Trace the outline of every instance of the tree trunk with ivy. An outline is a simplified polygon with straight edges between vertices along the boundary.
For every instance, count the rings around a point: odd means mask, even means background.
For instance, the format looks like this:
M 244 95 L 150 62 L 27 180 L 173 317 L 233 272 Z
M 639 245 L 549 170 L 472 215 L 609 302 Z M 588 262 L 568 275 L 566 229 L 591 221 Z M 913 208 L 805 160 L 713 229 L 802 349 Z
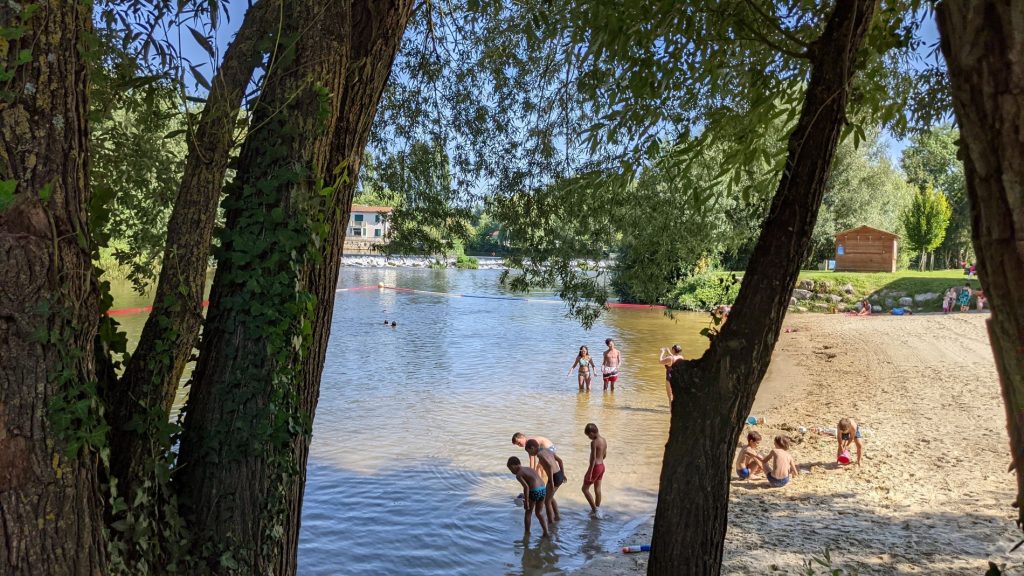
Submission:
M 671 383 L 674 395 L 669 436 L 664 457 L 648 575 L 719 575 L 726 531 L 731 466 L 737 442 L 759 386 L 769 364 L 800 268 L 806 255 L 844 120 L 858 51 L 868 32 L 875 8 L 875 0 L 837 1 L 821 36 L 808 49 L 811 71 L 801 115 L 789 140 L 786 166 L 743 280 L 742 287 L 728 321 L 704 355 L 695 361 L 678 361 L 671 369 Z
M 111 473 L 119 482 L 119 491 L 129 505 L 158 506 L 155 495 L 166 488 L 160 478 L 168 466 L 166 456 L 171 447 L 171 436 L 166 425 L 182 373 L 197 341 L 203 318 L 202 307 L 212 233 L 239 112 L 247 88 L 268 47 L 269 33 L 277 23 L 281 2 L 277 0 L 260 0 L 247 10 L 236 37 L 226 52 L 222 64 L 213 79 L 207 100 L 194 131 L 187 135 L 188 153 L 179 190 L 168 225 L 168 234 L 152 311 L 121 378 L 108 386 L 106 397 L 111 428 Z M 160 521 L 158 512 L 151 510 L 150 519 Z
M 946 0 L 938 5 L 937 14 L 942 50 L 946 60 L 952 89 L 954 107 L 960 129 L 960 150 L 964 165 L 978 275 L 992 313 L 987 323 L 1006 409 L 1012 464 L 1016 467 L 1018 520 L 1024 527 L 1024 136 L 1021 131 L 1024 123 L 1024 42 L 1024 5 L 1014 0 Z
M 83 48 L 91 31 L 90 3 L 66 0 L 46 0 L 34 3 L 0 3 L 0 21 L 5 39 L 0 49 L 5 78 L 0 95 L 0 306 L 0 571 L 4 575 L 95 575 L 107 573 L 107 562 L 98 471 L 105 435 L 96 388 L 96 367 L 91 350 L 99 318 L 98 291 L 93 272 L 87 209 L 90 199 L 88 183 L 87 66 Z
M 195 553 L 206 568 L 219 573 L 257 573 L 294 574 L 306 459 L 332 313 L 342 243 L 360 161 L 379 100 L 412 7 L 411 0 L 316 3 L 308 0 L 285 3 L 284 37 L 298 36 L 293 49 L 283 51 L 272 65 L 239 160 L 239 177 L 229 188 L 225 202 L 226 224 L 216 256 L 218 263 L 198 364 L 192 380 L 179 461 L 177 489 L 194 536 Z

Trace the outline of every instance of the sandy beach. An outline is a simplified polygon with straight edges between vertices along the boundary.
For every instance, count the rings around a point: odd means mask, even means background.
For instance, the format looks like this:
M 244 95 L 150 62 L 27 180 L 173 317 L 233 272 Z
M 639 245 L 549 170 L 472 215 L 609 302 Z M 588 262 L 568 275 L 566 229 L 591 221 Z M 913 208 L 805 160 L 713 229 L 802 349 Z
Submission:
M 756 427 L 764 436 L 763 453 L 776 433 L 789 434 L 798 442 L 792 450 L 802 474 L 783 489 L 767 489 L 764 480 L 733 481 L 723 573 L 732 574 L 800 573 L 805 561 L 830 547 L 834 566 L 867 574 L 984 574 L 989 560 L 1020 566 L 1024 552 L 1007 553 L 1020 538 L 1012 508 L 1014 477 L 1006 472 L 1009 461 L 1005 417 L 983 313 L 949 315 L 885 316 L 864 318 L 832 315 L 791 315 L 785 325 L 794 331 L 783 334 L 752 413 L 765 417 L 768 424 Z M 835 463 L 835 439 L 808 432 L 800 434 L 798 427 L 833 427 L 844 415 L 855 419 L 866 430 L 864 466 L 839 468 Z M 647 553 L 629 555 L 611 554 L 589 563 L 577 576 L 644 573 Z M 653 517 L 622 544 L 649 544 Z

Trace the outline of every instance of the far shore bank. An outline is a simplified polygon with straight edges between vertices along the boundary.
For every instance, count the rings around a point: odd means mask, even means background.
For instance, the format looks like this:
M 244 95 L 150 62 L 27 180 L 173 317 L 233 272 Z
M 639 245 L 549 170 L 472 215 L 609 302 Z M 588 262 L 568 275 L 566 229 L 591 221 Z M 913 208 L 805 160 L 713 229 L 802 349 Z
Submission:
M 767 425 L 757 427 L 768 442 L 776 434 L 788 434 L 798 442 L 793 450 L 802 474 L 784 489 L 768 489 L 763 479 L 733 481 L 723 574 L 802 573 L 804 562 L 830 548 L 834 566 L 867 574 L 984 574 L 988 561 L 1020 563 L 1019 553 L 1008 553 L 1020 538 L 1014 523 L 1014 477 L 1006 472 L 1009 460 L 1004 410 L 985 324 L 986 314 L 857 317 L 806 314 L 793 316 L 785 323 L 792 331 L 782 335 L 752 413 L 766 418 Z M 864 466 L 839 468 L 835 463 L 835 439 L 797 430 L 814 426 L 831 427 L 843 416 L 855 418 L 866 430 Z M 625 555 L 615 551 L 593 560 L 574 576 L 645 573 L 648 553 Z M 622 546 L 650 543 L 654 511 L 624 542 Z M 605 497 L 611 507 L 614 494 Z

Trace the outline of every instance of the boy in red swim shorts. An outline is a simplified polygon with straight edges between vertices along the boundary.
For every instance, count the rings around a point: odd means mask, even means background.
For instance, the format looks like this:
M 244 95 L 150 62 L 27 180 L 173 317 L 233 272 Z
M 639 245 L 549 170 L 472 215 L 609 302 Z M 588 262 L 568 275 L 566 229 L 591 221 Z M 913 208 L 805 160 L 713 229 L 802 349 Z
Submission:
M 598 514 L 602 498 L 601 485 L 605 469 L 604 462 L 607 452 L 607 441 L 599 434 L 598 427 L 593 423 L 588 423 L 585 427 L 584 431 L 587 437 L 591 439 L 591 446 L 588 469 L 585 475 L 582 490 L 592 510 L 592 514 Z M 590 495 L 590 485 L 594 486 L 594 496 Z

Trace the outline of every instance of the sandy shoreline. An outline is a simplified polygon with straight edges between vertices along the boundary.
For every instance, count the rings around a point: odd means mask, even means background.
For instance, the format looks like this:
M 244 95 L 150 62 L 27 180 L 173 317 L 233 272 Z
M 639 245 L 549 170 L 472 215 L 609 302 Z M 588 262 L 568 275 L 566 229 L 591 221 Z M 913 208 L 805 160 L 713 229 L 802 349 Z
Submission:
M 870 574 L 984 574 L 988 561 L 1021 563 L 1024 553 L 1007 554 L 1019 539 L 1011 506 L 1015 479 L 1005 471 L 1009 462 L 1004 412 L 985 324 L 986 314 L 862 318 L 827 315 L 793 315 L 785 324 L 797 331 L 783 334 L 753 411 L 770 425 L 757 427 L 767 439 L 783 431 L 799 441 L 793 450 L 802 474 L 783 490 L 767 490 L 763 480 L 735 481 L 731 489 L 730 518 L 723 572 L 729 574 L 799 573 L 805 561 L 831 547 L 834 566 Z M 851 416 L 872 432 L 866 442 L 863 468 L 836 469 L 834 439 L 795 431 L 800 426 L 832 426 L 843 416 Z M 643 574 L 647 553 L 627 555 L 613 554 L 597 558 L 574 575 Z M 622 544 L 649 544 L 653 517 Z

